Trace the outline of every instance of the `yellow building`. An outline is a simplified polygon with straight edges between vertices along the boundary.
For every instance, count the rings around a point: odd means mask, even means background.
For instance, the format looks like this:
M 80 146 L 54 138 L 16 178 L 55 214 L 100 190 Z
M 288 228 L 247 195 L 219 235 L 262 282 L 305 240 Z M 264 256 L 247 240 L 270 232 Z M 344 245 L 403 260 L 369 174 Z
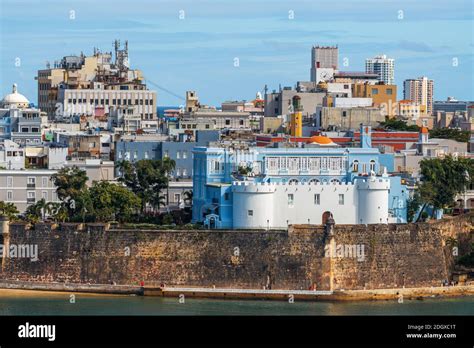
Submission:
M 426 107 L 410 100 L 400 100 L 398 103 L 398 109 L 397 113 L 398 115 L 411 120 L 416 120 L 420 117 L 426 115 Z
M 388 116 L 395 116 L 396 110 L 397 89 L 396 85 L 375 84 L 363 83 L 354 83 L 352 86 L 352 97 L 357 98 L 372 98 L 373 106 L 378 107 L 383 106 L 387 111 Z
M 292 104 L 293 108 L 290 118 L 290 135 L 292 136 L 301 137 L 302 135 L 302 125 L 303 121 L 301 102 L 301 98 L 298 96 L 294 96 L 292 100 Z

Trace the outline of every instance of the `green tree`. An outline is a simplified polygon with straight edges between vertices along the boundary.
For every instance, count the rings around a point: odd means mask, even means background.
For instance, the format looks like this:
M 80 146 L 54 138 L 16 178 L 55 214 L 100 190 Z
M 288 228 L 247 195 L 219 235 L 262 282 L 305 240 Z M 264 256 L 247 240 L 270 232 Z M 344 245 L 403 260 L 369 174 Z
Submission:
M 85 171 L 73 166 L 72 168 L 64 168 L 60 170 L 52 176 L 52 180 L 57 189 L 57 196 L 64 204 L 68 211 L 69 216 L 71 217 L 84 212 L 78 212 L 78 209 L 84 209 L 87 205 L 87 188 L 86 183 L 88 179 Z
M 450 139 L 455 140 L 459 142 L 463 142 L 467 143 L 469 141 L 470 137 L 470 132 L 452 128 L 437 128 L 439 129 L 434 129 L 430 130 L 429 134 L 431 138 L 435 138 Z
M 436 209 L 440 209 L 453 206 L 455 202 L 456 195 L 464 192 L 470 185 L 474 184 L 474 160 L 470 158 L 447 156 L 443 158 L 436 158 L 432 159 L 426 158 L 420 162 L 421 182 L 419 186 L 419 190 L 421 198 L 425 204 L 430 204 Z
M 35 203 L 28 206 L 25 212 L 26 220 L 32 223 L 36 223 L 40 221 L 43 217 L 43 209 L 45 205 L 45 201 L 43 198 Z
M 386 119 L 384 122 L 380 122 L 380 126 L 385 129 L 387 130 L 404 131 L 408 131 L 419 132 L 420 128 L 416 125 L 407 125 L 407 122 L 399 119 L 386 117 Z
M 118 167 L 120 175 L 118 180 L 123 183 L 134 193 L 141 199 L 141 210 L 143 214 L 146 210 L 146 205 L 149 204 L 155 207 L 159 205 L 161 192 L 168 187 L 170 173 L 175 169 L 175 162 L 168 158 L 161 160 L 142 160 L 135 162 L 123 161 L 118 164 Z
M 48 207 L 49 213 L 52 219 L 56 222 L 65 222 L 68 218 L 68 210 L 64 204 L 59 202 L 49 202 Z
M 413 222 L 415 215 L 418 211 L 421 205 L 422 205 L 422 201 L 421 196 L 419 190 L 416 190 L 412 196 L 408 199 L 407 206 L 407 221 L 409 222 Z
M 141 201 L 139 197 L 124 186 L 119 185 L 104 181 L 99 182 L 94 182 L 90 190 L 90 195 L 92 200 L 92 204 L 94 208 L 94 216 L 97 221 L 101 221 L 103 222 L 117 219 L 122 222 L 128 220 L 130 216 L 140 209 L 141 205 Z
M 9 203 L 2 201 L 0 201 L 0 215 L 7 217 L 10 221 L 13 221 L 17 219 L 17 214 L 18 216 L 19 212 L 17 208 L 13 203 Z

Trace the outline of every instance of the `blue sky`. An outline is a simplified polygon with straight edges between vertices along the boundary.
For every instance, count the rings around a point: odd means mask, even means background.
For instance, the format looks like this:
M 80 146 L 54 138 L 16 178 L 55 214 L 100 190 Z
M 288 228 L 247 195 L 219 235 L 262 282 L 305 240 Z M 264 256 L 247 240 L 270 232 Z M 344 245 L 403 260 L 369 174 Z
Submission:
M 238 0 L 0 0 L 0 95 L 8 94 L 13 83 L 17 83 L 20 91 L 35 103 L 37 99 L 36 70 L 45 67 L 46 61 L 52 62 L 70 54 L 92 54 L 94 46 L 110 52 L 114 39 L 128 40 L 132 67 L 141 69 L 148 80 L 184 97 L 185 90 L 196 90 L 203 103 L 218 105 L 223 100 L 250 100 L 267 85 L 270 90 L 283 86 L 292 86 L 299 80 L 309 80 L 310 48 L 315 44 L 338 44 L 340 51 L 340 63 L 342 70 L 363 70 L 365 59 L 382 53 L 395 59 L 395 77 L 401 98 L 403 79 L 425 75 L 435 80 L 435 98 L 439 100 L 451 96 L 466 100 L 474 100 L 474 15 L 473 0 Z M 158 88 L 158 105 L 180 105 L 182 100 Z M 348 58 L 349 66 L 342 67 L 342 58 Z M 234 58 L 239 58 L 240 67 L 234 67 Z M 70 19 L 70 10 L 75 11 L 75 19 Z M 17 56 L 21 61 L 20 66 L 14 66 Z M 453 67 L 453 58 L 457 58 L 459 64 Z M 180 11 L 184 11 L 184 19 L 179 19 Z M 288 18 L 291 10 L 295 19 Z M 402 10 L 403 19 L 398 19 Z

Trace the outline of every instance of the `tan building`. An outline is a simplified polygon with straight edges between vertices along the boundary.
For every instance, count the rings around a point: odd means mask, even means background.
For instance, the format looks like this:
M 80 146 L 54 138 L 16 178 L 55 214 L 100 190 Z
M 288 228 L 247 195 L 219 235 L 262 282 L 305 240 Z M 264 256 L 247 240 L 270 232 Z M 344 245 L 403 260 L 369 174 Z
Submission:
M 110 161 L 98 159 L 87 159 L 83 160 L 70 160 L 65 162 L 64 167 L 76 167 L 80 169 L 85 171 L 88 178 L 87 185 L 91 186 L 94 181 L 115 181 L 115 166 L 113 161 Z
M 373 106 L 377 107 L 384 106 L 388 112 L 388 116 L 395 116 L 394 109 L 396 105 L 397 95 L 397 86 L 395 85 L 376 84 L 364 83 L 354 83 L 352 86 L 352 96 L 355 98 L 372 98 Z
M 101 134 L 89 134 L 80 132 L 74 133 L 68 132 L 58 133 L 58 143 L 68 146 L 68 158 L 74 158 L 79 159 L 94 158 L 98 159 L 101 158 Z
M 359 129 L 361 122 L 365 125 L 375 127 L 379 126 L 379 123 L 385 121 L 385 114 L 383 113 L 381 108 L 371 107 L 317 107 L 316 110 L 315 124 L 319 129 L 328 130 L 348 130 Z
M 430 116 L 433 112 L 433 107 L 434 85 L 434 81 L 429 79 L 426 77 L 420 77 L 416 79 L 408 79 L 404 81 L 404 99 L 413 101 L 421 105 L 426 107 L 426 113 Z
M 185 129 L 192 133 L 196 130 L 235 129 L 250 129 L 250 113 L 245 111 L 222 111 L 210 106 L 200 104 L 198 97 L 195 91 L 186 91 L 186 108 L 181 111 L 178 129 Z
M 287 130 L 282 126 L 284 125 L 284 121 L 283 117 L 263 117 L 261 118 L 260 119 L 260 129 L 262 133 L 269 133 L 267 134 L 280 133 L 284 132 Z
M 293 97 L 296 96 L 300 97 L 300 103 L 301 103 L 303 119 L 310 119 L 314 114 L 317 106 L 322 104 L 323 98 L 327 95 L 326 91 L 320 91 L 315 87 L 314 91 L 308 89 L 303 84 L 299 83 L 298 89 L 294 89 L 289 87 L 286 87 L 277 92 L 275 89 L 272 93 L 266 93 L 264 97 L 265 101 L 265 105 L 264 109 L 265 117 L 272 117 L 282 115 L 289 115 L 291 110 L 291 105 Z
M 8 203 L 14 203 L 20 213 L 24 213 L 29 205 L 33 204 L 44 198 L 46 202 L 58 202 L 56 191 L 56 188 L 51 180 L 51 176 L 57 172 L 53 170 L 0 170 L 0 201 L 4 201 Z
M 397 115 L 402 117 L 406 119 L 415 121 L 419 118 L 423 116 L 426 116 L 426 111 L 425 106 L 411 100 L 399 100 L 397 106 Z
M 394 159 L 394 165 L 395 171 L 409 173 L 416 177 L 420 174 L 420 162 L 425 158 L 433 158 L 442 157 L 448 155 L 467 157 L 469 156 L 467 143 L 460 142 L 450 139 L 430 139 L 428 130 L 426 127 L 422 127 L 419 135 L 419 139 L 417 143 L 413 145 L 411 149 L 403 150 L 395 154 Z

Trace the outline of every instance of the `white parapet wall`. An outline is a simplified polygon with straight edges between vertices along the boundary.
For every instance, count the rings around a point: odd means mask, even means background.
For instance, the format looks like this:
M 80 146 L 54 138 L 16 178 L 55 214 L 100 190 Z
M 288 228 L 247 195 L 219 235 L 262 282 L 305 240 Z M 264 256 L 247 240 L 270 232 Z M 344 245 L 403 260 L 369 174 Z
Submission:
M 389 179 L 377 177 L 369 179 L 359 179 L 354 183 L 268 183 L 236 182 L 232 183 L 233 199 L 233 228 L 240 229 L 250 229 L 254 228 L 275 229 L 287 228 L 290 224 L 322 224 L 330 213 L 338 224 L 359 224 L 388 223 L 388 195 L 390 184 Z
M 390 185 L 390 180 L 386 178 L 374 177 L 370 177 L 367 179 L 356 179 L 355 182 L 356 189 L 358 193 L 359 219 L 356 223 L 365 224 L 389 223 L 388 205 L 388 201 Z

